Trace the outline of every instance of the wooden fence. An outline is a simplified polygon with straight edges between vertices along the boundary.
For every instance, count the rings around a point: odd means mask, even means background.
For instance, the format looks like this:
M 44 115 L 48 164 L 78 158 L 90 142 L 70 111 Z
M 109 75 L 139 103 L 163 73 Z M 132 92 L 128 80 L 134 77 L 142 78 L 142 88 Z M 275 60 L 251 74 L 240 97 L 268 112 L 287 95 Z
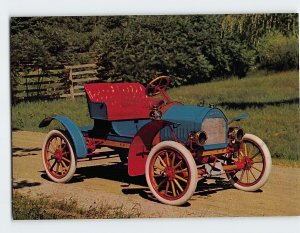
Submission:
M 97 78 L 97 65 L 94 63 L 88 64 L 69 66 L 65 66 L 61 69 L 43 70 L 38 69 L 32 72 L 26 73 L 21 73 L 16 77 L 12 81 L 12 93 L 13 103 L 27 100 L 54 99 L 57 98 L 75 98 L 76 96 L 80 96 L 85 95 L 84 90 L 84 83 L 96 82 L 100 78 Z
M 85 95 L 84 88 L 84 83 L 88 83 L 93 82 L 97 80 L 100 80 L 96 77 L 97 73 L 97 65 L 95 64 L 85 64 L 83 65 L 65 66 L 65 69 L 69 71 L 68 72 L 69 93 L 61 95 L 61 97 L 70 97 L 74 100 L 75 96 L 80 96 Z

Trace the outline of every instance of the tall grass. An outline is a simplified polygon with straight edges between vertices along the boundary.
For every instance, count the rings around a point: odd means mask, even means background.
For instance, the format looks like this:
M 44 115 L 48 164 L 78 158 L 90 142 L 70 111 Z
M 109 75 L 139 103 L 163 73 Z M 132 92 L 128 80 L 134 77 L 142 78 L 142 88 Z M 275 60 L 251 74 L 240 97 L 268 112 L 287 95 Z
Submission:
M 226 116 L 230 119 L 237 115 L 245 112 L 250 114 L 249 118 L 242 121 L 241 126 L 245 131 L 256 135 L 266 142 L 274 158 L 300 160 L 300 150 L 299 146 L 300 138 L 299 97 L 299 75 L 298 71 L 289 71 L 285 72 L 272 74 L 253 74 L 243 79 L 232 78 L 228 80 L 194 85 L 171 89 L 168 92 L 172 99 L 176 100 L 189 105 L 196 105 L 200 100 L 204 99 L 206 104 L 213 103 L 218 107 L 224 111 Z M 70 100 L 57 100 L 49 102 L 21 103 L 12 107 L 12 127 L 25 130 L 38 131 L 47 131 L 47 129 L 39 129 L 38 124 L 46 116 L 58 114 L 63 114 L 69 117 L 79 125 L 87 125 L 92 124 L 89 115 L 87 105 L 85 98 L 78 98 L 74 101 Z

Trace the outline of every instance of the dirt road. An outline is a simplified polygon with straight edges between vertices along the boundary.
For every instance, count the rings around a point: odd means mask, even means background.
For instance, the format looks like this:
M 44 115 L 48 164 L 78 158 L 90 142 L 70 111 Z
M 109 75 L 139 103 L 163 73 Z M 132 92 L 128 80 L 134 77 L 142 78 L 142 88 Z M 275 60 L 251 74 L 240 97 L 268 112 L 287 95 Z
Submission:
M 250 193 L 237 190 L 230 186 L 225 177 L 211 179 L 198 183 L 197 191 L 187 204 L 181 207 L 177 207 L 164 205 L 155 201 L 151 195 L 146 183 L 144 177 L 137 177 L 133 178 L 128 176 L 126 167 L 120 164 L 118 156 L 110 152 L 105 152 L 111 157 L 103 159 L 100 159 L 78 163 L 78 167 L 75 176 L 70 183 L 64 184 L 59 184 L 49 181 L 43 169 L 40 153 L 42 144 L 45 134 L 22 131 L 13 132 L 12 140 L 13 162 L 13 188 L 21 193 L 25 193 L 29 195 L 36 196 L 45 194 L 54 199 L 72 199 L 78 201 L 79 204 L 87 207 L 96 205 L 109 204 L 116 206 L 122 205 L 129 211 L 133 208 L 138 209 L 141 213 L 141 217 L 193 217 L 226 216 L 269 216 L 300 215 L 300 200 L 299 196 L 300 190 L 300 168 L 293 168 L 273 166 L 269 180 L 265 186 L 259 191 Z

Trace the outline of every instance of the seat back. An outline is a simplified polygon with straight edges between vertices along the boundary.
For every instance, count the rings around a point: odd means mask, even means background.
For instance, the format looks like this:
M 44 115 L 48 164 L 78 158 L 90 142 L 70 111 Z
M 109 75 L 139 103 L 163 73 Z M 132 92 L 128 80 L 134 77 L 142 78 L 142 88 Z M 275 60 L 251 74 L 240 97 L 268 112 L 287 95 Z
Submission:
M 108 104 L 107 101 L 115 103 L 118 102 L 121 104 L 127 104 L 133 102 L 135 102 L 142 98 L 142 99 L 149 98 L 146 94 L 145 91 L 145 87 L 142 85 L 138 83 L 94 83 L 90 84 L 85 84 L 85 89 L 87 94 L 90 101 L 94 103 L 100 103 L 102 102 Z
M 93 83 L 91 84 L 85 84 L 85 89 L 87 94 L 89 110 L 91 118 L 95 119 L 110 120 L 144 119 L 149 118 L 149 114 L 153 105 L 162 100 L 160 99 L 152 98 L 147 96 L 145 92 L 145 87 L 138 83 Z

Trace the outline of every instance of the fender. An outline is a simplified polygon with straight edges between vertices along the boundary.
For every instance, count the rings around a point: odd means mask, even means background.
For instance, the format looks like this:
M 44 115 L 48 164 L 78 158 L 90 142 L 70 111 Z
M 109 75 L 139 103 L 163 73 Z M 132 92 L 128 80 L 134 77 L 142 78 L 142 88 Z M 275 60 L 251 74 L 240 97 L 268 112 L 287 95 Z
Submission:
M 134 137 L 129 149 L 128 158 L 128 174 L 131 176 L 136 176 L 145 174 L 145 166 L 147 157 L 153 145 L 153 141 L 155 140 L 155 137 L 160 130 L 166 126 L 174 124 L 174 123 L 168 121 L 160 120 L 152 120 L 152 121 L 143 126 L 137 133 Z
M 228 122 L 228 126 L 229 125 L 235 121 L 241 121 L 239 120 L 244 119 L 248 117 L 250 115 L 246 113 L 243 114 L 241 114 Z
M 86 156 L 88 152 L 87 151 L 86 143 L 82 133 L 75 123 L 70 119 L 65 116 L 61 115 L 56 116 L 44 118 L 39 125 L 39 128 L 45 127 L 49 125 L 52 121 L 52 120 L 56 120 L 64 126 L 65 128 L 69 133 L 73 142 L 73 146 L 75 147 L 76 156 L 79 158 L 85 157 Z

